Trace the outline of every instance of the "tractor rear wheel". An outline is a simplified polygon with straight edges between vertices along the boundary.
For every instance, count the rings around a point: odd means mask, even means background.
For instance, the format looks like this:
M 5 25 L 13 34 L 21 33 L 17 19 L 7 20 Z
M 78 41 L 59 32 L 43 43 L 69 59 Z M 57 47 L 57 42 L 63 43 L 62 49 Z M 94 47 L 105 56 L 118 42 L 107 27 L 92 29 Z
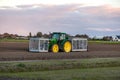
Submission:
M 59 48 L 58 44 L 54 44 L 52 47 L 52 52 L 55 53 L 59 52 Z
M 72 47 L 72 45 L 70 41 L 66 41 L 64 44 L 63 49 L 63 51 L 68 53 L 69 52 L 71 51 Z

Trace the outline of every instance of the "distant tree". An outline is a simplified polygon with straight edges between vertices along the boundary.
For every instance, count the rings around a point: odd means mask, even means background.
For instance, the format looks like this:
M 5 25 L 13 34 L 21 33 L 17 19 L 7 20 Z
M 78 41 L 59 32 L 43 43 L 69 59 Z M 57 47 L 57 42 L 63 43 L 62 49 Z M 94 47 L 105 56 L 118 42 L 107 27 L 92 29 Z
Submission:
M 16 37 L 19 37 L 17 36 L 19 35 L 15 34 L 3 33 L 5 34 L 0 34 L 0 38 L 9 38 L 16 39 Z
M 18 37 L 18 34 L 15 34 L 16 37 Z
M 30 31 L 29 36 L 30 37 L 32 37 L 32 33 Z
M 32 37 L 32 33 L 30 32 L 29 31 L 28 39 Z
M 37 37 L 42 37 L 42 32 L 37 32 Z
M 104 36 L 103 39 L 104 41 L 108 41 L 112 40 L 112 36 Z
M 10 38 L 10 37 L 9 33 L 5 33 L 3 34 L 4 38 Z
M 45 38 L 49 38 L 50 35 L 48 34 L 44 34 L 43 37 Z
M 81 34 L 77 34 L 77 35 L 74 36 L 76 37 L 87 38 L 89 38 L 89 36 L 85 34 L 79 35 Z
M 1 33 L 0 35 L 0 39 L 3 37 Z

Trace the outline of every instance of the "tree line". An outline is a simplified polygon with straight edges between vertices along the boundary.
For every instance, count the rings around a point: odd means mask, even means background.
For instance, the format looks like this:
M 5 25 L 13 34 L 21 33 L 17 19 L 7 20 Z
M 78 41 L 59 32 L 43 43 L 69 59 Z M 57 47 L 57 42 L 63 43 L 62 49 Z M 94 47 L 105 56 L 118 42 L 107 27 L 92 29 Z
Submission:
M 6 33 L 0 34 L 0 39 L 6 38 L 19 39 L 28 39 L 32 37 L 39 37 L 50 38 L 51 33 L 47 34 L 45 33 L 44 35 L 42 32 L 38 32 L 34 35 L 33 36 L 31 32 L 27 35 L 29 36 L 21 36 L 17 34 L 12 34 Z M 95 37 L 91 38 L 86 34 L 77 34 L 74 36 L 67 34 L 70 36 L 75 37 L 86 38 L 90 40 L 99 40 L 108 41 L 112 40 L 112 36 L 104 36 L 103 38 L 99 39 Z
M 74 36 L 67 34 L 69 36 L 82 38 L 87 38 L 89 40 L 99 40 L 108 41 L 112 40 L 112 36 L 102 36 L 104 37 L 100 39 L 93 37 L 94 38 L 90 38 L 87 34 L 77 34 Z M 31 31 L 29 34 L 30 37 L 40 37 L 49 38 L 51 33 L 47 34 L 43 34 L 42 32 L 36 32 L 38 33 L 34 36 L 32 36 Z

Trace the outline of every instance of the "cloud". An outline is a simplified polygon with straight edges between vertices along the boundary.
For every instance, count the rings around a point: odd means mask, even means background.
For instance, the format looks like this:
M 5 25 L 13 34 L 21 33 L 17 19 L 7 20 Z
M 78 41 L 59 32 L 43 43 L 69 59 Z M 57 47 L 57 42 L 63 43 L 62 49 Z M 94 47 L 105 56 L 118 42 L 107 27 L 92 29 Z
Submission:
M 0 9 L 0 32 L 3 33 L 5 32 L 16 33 L 23 35 L 27 35 L 30 31 L 31 32 L 34 34 L 39 31 L 43 32 L 45 33 L 50 31 L 52 32 L 57 31 L 66 32 L 72 34 L 86 34 L 95 35 L 102 31 L 104 33 L 101 35 L 114 34 L 120 34 L 120 8 L 114 8 L 108 5 L 98 6 L 88 6 L 86 7 L 81 4 L 77 4 L 61 5 L 48 5 L 38 4 L 34 4 L 32 5 L 20 5 L 15 7 L 17 8 L 13 8 L 3 7 L 6 9 Z M 108 33 L 111 32 L 113 33 Z

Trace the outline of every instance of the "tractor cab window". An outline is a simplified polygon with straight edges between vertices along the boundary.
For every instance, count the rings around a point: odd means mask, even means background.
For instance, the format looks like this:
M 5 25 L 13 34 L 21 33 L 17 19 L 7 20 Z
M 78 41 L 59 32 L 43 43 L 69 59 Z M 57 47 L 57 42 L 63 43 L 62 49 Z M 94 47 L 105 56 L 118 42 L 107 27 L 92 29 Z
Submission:
M 58 40 L 59 38 L 59 34 L 54 34 L 53 33 L 52 38 L 54 38 Z
M 60 39 L 61 40 L 65 39 L 65 34 L 61 34 Z

